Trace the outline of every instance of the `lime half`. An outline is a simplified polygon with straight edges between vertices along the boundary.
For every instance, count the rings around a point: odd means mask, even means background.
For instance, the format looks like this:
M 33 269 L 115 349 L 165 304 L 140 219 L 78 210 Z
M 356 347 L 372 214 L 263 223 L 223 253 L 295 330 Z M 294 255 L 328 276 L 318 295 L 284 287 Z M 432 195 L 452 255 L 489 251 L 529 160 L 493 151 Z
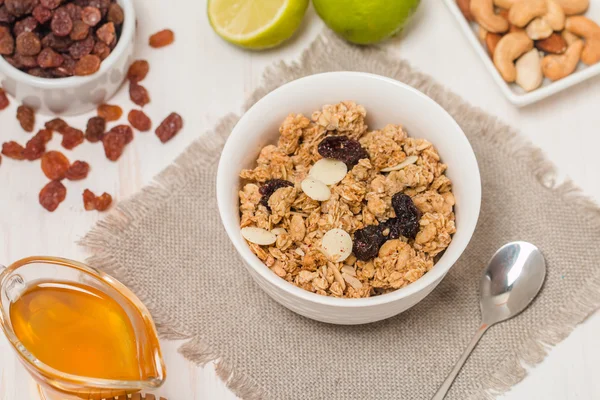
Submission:
M 211 24 L 216 33 L 224 39 L 232 43 L 248 49 L 262 49 L 276 46 L 291 37 L 299 26 L 305 13 L 309 0 L 208 0 L 208 16 Z

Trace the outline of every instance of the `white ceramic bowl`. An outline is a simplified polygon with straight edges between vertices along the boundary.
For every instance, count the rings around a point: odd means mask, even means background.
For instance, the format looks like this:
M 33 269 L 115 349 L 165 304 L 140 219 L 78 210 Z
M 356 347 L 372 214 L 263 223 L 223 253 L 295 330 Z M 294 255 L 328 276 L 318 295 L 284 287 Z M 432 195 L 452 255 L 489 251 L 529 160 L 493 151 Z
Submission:
M 42 114 L 51 115 L 77 115 L 92 110 L 112 97 L 125 79 L 129 66 L 133 60 L 134 44 L 136 26 L 135 12 L 132 0 L 117 0 L 123 9 L 125 17 L 120 38 L 115 48 L 107 58 L 102 61 L 99 71 L 92 75 L 83 77 L 77 76 L 51 79 L 32 76 L 15 68 L 0 56 L 0 85 L 20 103 L 30 106 Z
M 359 324 L 377 321 L 399 314 L 416 304 L 434 289 L 460 256 L 472 237 L 478 218 L 481 199 L 481 186 L 478 165 L 470 144 L 459 126 L 443 108 L 422 93 L 398 81 L 371 74 L 351 72 L 334 72 L 310 76 L 283 85 L 264 97 L 245 113 L 233 130 L 224 148 L 219 164 L 217 178 L 217 200 L 222 221 L 229 237 L 244 261 L 247 269 L 258 284 L 269 296 L 289 309 L 309 318 L 334 324 Z M 361 299 L 344 299 L 318 295 L 294 286 L 273 273 L 254 255 L 240 233 L 238 191 L 240 187 L 239 171 L 244 168 L 253 168 L 260 149 L 267 144 L 276 142 L 279 125 L 289 113 L 302 113 L 308 116 L 325 104 L 334 104 L 344 100 L 353 100 L 366 107 L 368 124 L 371 129 L 380 128 L 389 123 L 403 124 L 410 136 L 430 140 L 438 150 L 444 163 L 448 165 L 447 176 L 452 180 L 456 203 L 456 232 L 449 247 L 433 268 L 420 279 L 404 288 L 384 295 Z

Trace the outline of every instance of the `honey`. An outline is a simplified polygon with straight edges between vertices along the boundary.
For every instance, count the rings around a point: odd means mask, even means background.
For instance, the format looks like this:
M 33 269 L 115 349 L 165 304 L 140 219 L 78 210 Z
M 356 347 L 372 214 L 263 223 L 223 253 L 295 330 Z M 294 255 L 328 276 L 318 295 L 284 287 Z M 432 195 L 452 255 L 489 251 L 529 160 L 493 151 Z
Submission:
M 144 353 L 145 342 L 148 338 L 143 329 L 145 325 L 140 315 L 126 311 L 125 307 L 116 300 L 99 289 L 79 283 L 67 282 L 38 282 L 29 285 L 17 300 L 10 305 L 10 316 L 14 331 L 18 339 L 37 359 L 61 372 L 85 377 L 124 380 L 136 380 L 145 378 L 144 364 L 140 361 L 151 355 Z

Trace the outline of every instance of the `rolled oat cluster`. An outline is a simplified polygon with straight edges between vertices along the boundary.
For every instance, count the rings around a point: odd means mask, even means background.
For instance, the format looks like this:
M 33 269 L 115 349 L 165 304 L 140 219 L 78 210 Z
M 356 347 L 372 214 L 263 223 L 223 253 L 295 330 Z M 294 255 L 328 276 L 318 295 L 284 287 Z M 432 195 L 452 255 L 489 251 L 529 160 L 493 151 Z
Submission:
M 242 233 L 252 250 L 275 274 L 301 288 L 323 295 L 353 298 L 366 297 L 386 293 L 403 287 L 417 280 L 433 267 L 437 256 L 447 248 L 455 231 L 454 200 L 451 182 L 444 173 L 446 169 L 433 145 L 424 139 L 409 138 L 401 125 L 386 125 L 383 129 L 370 131 L 365 122 L 366 108 L 349 101 L 326 106 L 312 114 L 311 119 L 299 114 L 290 114 L 280 127 L 280 137 L 277 144 L 265 146 L 258 155 L 256 168 L 239 173 L 243 183 L 239 194 Z

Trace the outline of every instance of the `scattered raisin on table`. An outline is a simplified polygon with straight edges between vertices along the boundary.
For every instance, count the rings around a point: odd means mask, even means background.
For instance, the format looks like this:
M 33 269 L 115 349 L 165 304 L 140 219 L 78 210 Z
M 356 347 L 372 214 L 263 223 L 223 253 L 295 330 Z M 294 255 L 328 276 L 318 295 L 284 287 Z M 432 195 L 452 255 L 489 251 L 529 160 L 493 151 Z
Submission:
M 51 141 L 53 136 L 53 131 L 49 129 L 42 129 L 38 131 L 34 137 L 39 139 L 40 140 L 45 144 Z
M 89 172 L 90 167 L 88 163 L 84 161 L 76 161 L 66 170 L 65 176 L 67 179 L 72 181 L 77 180 L 81 180 L 86 178 Z
M 109 193 L 104 193 L 100 196 L 97 196 L 92 192 L 88 189 L 85 189 L 82 195 L 85 210 L 89 211 L 96 210 L 100 211 L 104 211 L 109 208 L 112 202 L 112 197 Z
M 27 142 L 25 148 L 23 155 L 24 155 L 24 158 L 30 161 L 36 160 L 42 157 L 46 150 L 46 143 L 43 137 L 37 134 Z
M 171 113 L 159 126 L 155 131 L 156 134 L 162 143 L 165 143 L 171 139 L 180 131 L 183 126 L 183 121 L 180 115 L 176 113 Z
M 65 200 L 67 191 L 65 186 L 59 181 L 55 181 L 53 180 L 43 187 L 39 194 L 39 201 L 42 206 L 47 210 L 51 212 L 55 211 L 59 204 Z
M 65 175 L 70 166 L 70 163 L 68 159 L 65 155 L 58 151 L 50 151 L 45 153 L 42 157 L 41 162 L 41 168 L 46 177 L 52 180 L 61 180 L 65 178 Z
M 131 127 L 127 125 L 119 125 L 112 128 L 111 128 L 110 132 L 114 132 L 125 137 L 125 144 L 129 144 L 133 140 L 134 136 L 133 135 L 133 131 Z
M 142 107 L 150 102 L 150 98 L 146 88 L 136 83 L 131 82 L 129 88 L 129 92 L 131 101 L 136 104 Z
M 152 123 L 150 119 L 143 111 L 139 110 L 131 110 L 128 115 L 128 120 L 131 125 L 136 129 L 143 132 L 148 131 L 152 128 Z
M 13 141 L 3 143 L 2 148 L 2 154 L 9 158 L 17 160 L 24 160 L 24 147 L 19 144 Z
M 169 45 L 174 42 L 174 35 L 173 31 L 169 29 L 165 29 L 158 32 L 150 36 L 149 41 L 149 45 L 154 48 L 158 48 L 163 47 Z
M 80 130 L 69 126 L 65 128 L 61 131 L 63 138 L 61 144 L 65 149 L 71 150 L 79 145 L 83 143 L 85 134 Z
M 97 29 L 96 34 L 97 38 L 99 39 L 103 42 L 108 45 L 110 45 L 116 37 L 116 32 L 114 23 L 110 22 L 108 22 Z
M 107 122 L 111 122 L 116 121 L 120 119 L 123 113 L 123 111 L 121 107 L 117 105 L 103 104 L 97 107 L 97 112 L 98 116 L 102 117 Z
M 63 119 L 59 118 L 55 118 L 55 119 L 49 121 L 45 123 L 45 128 L 53 131 L 60 132 L 65 129 L 68 125 Z
M 6 109 L 9 105 L 10 103 L 8 98 L 5 92 L 1 87 L 0 90 L 0 110 L 2 110 Z
M 295 185 L 291 182 L 286 180 L 280 179 L 269 179 L 259 188 L 259 192 L 262 196 L 259 203 L 264 206 L 270 211 L 270 208 L 268 204 L 268 201 L 272 194 L 277 190 L 284 187 L 290 187 Z
M 367 261 L 376 257 L 380 248 L 385 241 L 385 237 L 383 236 L 381 227 L 376 225 L 370 225 L 358 230 L 354 233 L 353 248 L 353 253 L 356 257 L 358 259 L 362 261 Z
M 405 237 L 414 239 L 419 231 L 419 223 L 421 216 L 421 212 L 414 204 L 411 197 L 400 192 L 392 196 L 392 206 L 396 214 L 394 229 L 397 229 L 400 234 Z
M 74 71 L 74 75 L 79 76 L 85 76 L 90 75 L 98 71 L 101 61 L 98 56 L 89 54 L 84 56 L 76 63 Z
M 41 50 L 42 45 L 40 40 L 36 34 L 32 32 L 25 32 L 16 37 L 16 50 L 18 54 L 25 56 L 36 56 Z
M 115 161 L 119 159 L 122 154 L 125 147 L 127 138 L 125 136 L 114 131 L 109 131 L 103 136 L 102 141 L 106 157 L 111 161 Z
M 357 140 L 351 139 L 346 136 L 328 136 L 320 142 L 317 149 L 319 154 L 325 158 L 329 158 L 336 159 L 345 163 L 350 168 L 357 164 L 360 159 L 367 158 L 369 157 L 366 151 Z
M 11 55 L 14 51 L 15 41 L 13 36 L 9 28 L 0 24 L 0 55 Z
M 45 68 L 55 68 L 61 66 L 64 60 L 63 56 L 56 52 L 50 48 L 43 48 L 37 57 L 37 62 L 40 67 Z
M 95 202 L 95 207 L 97 211 L 103 211 L 107 210 L 110 206 L 112 202 L 112 196 L 106 192 L 101 195 L 96 197 Z
M 22 105 L 17 108 L 17 118 L 21 126 L 24 130 L 28 132 L 32 132 L 34 128 L 35 124 L 35 113 L 33 109 L 28 106 Z
M 73 22 L 70 15 L 66 9 L 61 7 L 54 12 L 52 20 L 50 25 L 52 33 L 57 36 L 62 37 L 69 35 L 73 27 Z
M 149 65 L 148 61 L 144 60 L 135 60 L 131 65 L 128 70 L 127 77 L 130 81 L 130 82 L 137 83 L 143 80 L 146 76 L 149 70 Z
M 83 8 L 81 16 L 83 22 L 87 24 L 88 26 L 93 27 L 97 25 L 100 21 L 102 17 L 99 9 L 95 7 L 89 6 Z
M 102 117 L 99 116 L 95 117 L 89 118 L 86 129 L 85 137 L 89 142 L 93 143 L 101 141 L 106 129 L 106 120 Z

